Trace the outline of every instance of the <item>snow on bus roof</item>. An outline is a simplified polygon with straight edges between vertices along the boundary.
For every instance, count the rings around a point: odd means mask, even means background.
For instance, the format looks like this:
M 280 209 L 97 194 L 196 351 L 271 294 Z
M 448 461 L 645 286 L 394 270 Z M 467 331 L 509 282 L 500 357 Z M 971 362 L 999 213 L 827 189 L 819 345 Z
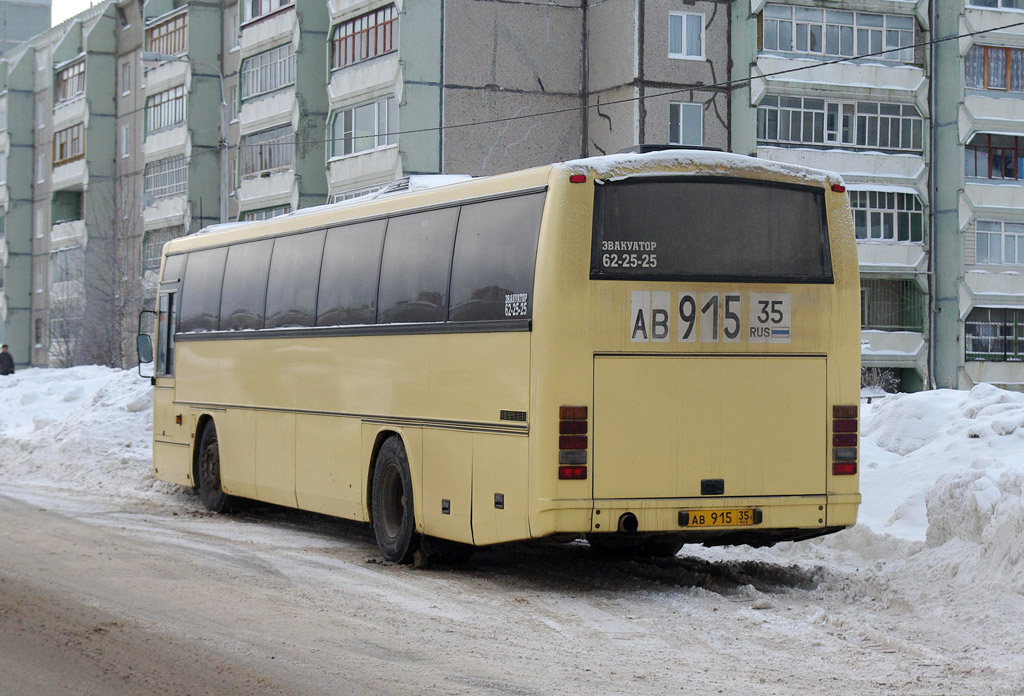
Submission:
M 386 184 L 383 189 L 344 201 L 303 208 L 271 219 L 276 220 L 300 218 L 319 214 L 324 212 L 394 195 L 420 191 L 458 183 L 472 179 L 471 175 L 409 175 L 411 176 Z M 253 221 L 238 221 L 211 225 L 198 231 L 195 235 L 202 235 L 222 232 L 251 225 Z
M 843 184 L 843 178 L 837 173 L 731 153 L 705 150 L 670 149 L 645 153 L 624 153 L 566 161 L 556 166 L 572 173 L 591 173 L 600 179 L 613 180 L 658 173 L 650 171 L 652 167 L 678 168 L 684 167 L 694 174 L 720 174 L 734 171 L 739 167 L 771 174 L 793 177 L 815 184 L 836 183 Z

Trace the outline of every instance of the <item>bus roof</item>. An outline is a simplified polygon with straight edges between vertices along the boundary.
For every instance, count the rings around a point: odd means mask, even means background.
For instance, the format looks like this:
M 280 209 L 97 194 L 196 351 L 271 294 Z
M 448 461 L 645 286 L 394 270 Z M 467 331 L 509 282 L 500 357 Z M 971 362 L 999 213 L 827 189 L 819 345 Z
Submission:
M 342 202 L 307 208 L 266 220 L 217 224 L 167 243 L 165 253 L 182 252 L 210 245 L 262 237 L 304 229 L 330 226 L 358 218 L 390 214 L 400 211 L 545 186 L 553 171 L 587 175 L 601 180 L 614 180 L 676 172 L 683 174 L 717 176 L 728 175 L 820 186 L 844 183 L 839 174 L 811 168 L 718 151 L 672 149 L 643 153 L 627 153 L 578 159 L 514 172 L 478 178 L 448 175 L 410 178 L 408 189 L 400 193 L 376 197 L 368 196 Z M 218 235 L 215 243 L 209 235 Z

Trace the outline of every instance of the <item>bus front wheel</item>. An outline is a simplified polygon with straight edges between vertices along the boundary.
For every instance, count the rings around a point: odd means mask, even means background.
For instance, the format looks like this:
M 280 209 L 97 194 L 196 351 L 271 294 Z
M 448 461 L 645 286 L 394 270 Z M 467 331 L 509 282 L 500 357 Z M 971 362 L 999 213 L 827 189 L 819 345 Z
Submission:
M 216 429 L 212 421 L 209 421 L 203 429 L 200 440 L 196 469 L 196 485 L 201 501 L 206 509 L 213 512 L 223 512 L 227 506 L 229 498 L 221 489 L 219 447 Z
M 382 554 L 386 560 L 397 563 L 409 563 L 418 549 L 418 536 L 415 532 L 414 506 L 410 471 L 406 451 L 399 437 L 393 436 L 384 442 L 377 456 L 372 481 L 372 522 L 377 542 Z

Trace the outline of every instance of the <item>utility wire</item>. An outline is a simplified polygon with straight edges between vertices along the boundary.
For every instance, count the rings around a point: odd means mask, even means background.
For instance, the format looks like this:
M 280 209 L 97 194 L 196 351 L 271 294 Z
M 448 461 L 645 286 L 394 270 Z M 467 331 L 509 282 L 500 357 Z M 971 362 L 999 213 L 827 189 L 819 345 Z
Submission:
M 811 69 L 891 54 L 899 51 L 926 47 L 946 42 L 1017 28 L 1024 27 L 1024 21 L 937 38 L 904 46 L 851 56 L 842 57 L 746 77 L 707 84 L 700 84 L 663 92 L 657 94 L 629 97 L 605 102 L 463 123 L 434 126 L 376 134 L 375 137 L 403 136 L 499 124 L 575 112 L 584 112 L 588 110 L 623 104 L 662 98 L 680 94 L 717 89 L 732 89 L 749 84 L 756 80 L 764 80 Z M 227 143 L 222 146 L 204 146 L 204 150 L 191 154 L 189 163 L 204 155 L 219 154 L 222 149 L 237 150 L 247 146 Z M 277 141 L 272 145 L 312 145 L 333 142 L 335 138 Z M 142 170 L 111 177 L 95 177 L 99 179 L 115 179 L 142 174 Z

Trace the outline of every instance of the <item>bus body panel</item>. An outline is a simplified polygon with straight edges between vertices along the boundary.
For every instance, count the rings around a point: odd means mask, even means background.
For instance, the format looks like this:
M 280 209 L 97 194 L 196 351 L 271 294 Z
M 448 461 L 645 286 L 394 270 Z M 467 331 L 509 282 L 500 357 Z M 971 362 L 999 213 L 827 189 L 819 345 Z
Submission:
M 701 497 L 703 481 L 722 482 L 722 494 L 730 496 L 817 495 L 825 493 L 825 460 L 827 456 L 825 359 L 820 357 L 767 357 L 634 356 L 594 358 L 593 474 L 595 498 L 672 498 Z
M 318 209 L 252 225 L 236 225 L 170 242 L 164 254 L 191 251 L 457 203 L 546 190 L 535 263 L 530 325 L 514 331 L 455 333 L 423 326 L 324 330 L 176 334 L 174 377 L 158 377 L 154 413 L 154 467 L 159 478 L 189 484 L 200 419 L 212 418 L 218 430 L 224 492 L 369 522 L 375 449 L 389 436 L 401 437 L 410 464 L 417 532 L 478 545 L 551 535 L 613 533 L 621 514 L 636 515 L 640 533 L 671 533 L 691 541 L 736 538 L 750 529 L 694 530 L 680 528 L 679 512 L 754 507 L 764 514 L 756 532 L 790 531 L 793 539 L 856 523 L 859 476 L 834 476 L 831 467 L 831 407 L 859 402 L 859 288 L 855 240 L 845 193 L 829 190 L 832 175 L 730 155 L 691 153 L 638 159 L 621 166 L 568 163 L 348 206 Z M 832 283 L 679 282 L 591 278 L 596 178 L 609 181 L 648 174 L 736 178 L 820 188 L 825 195 L 833 279 Z M 587 408 L 586 477 L 570 481 L 559 476 L 559 410 L 563 405 Z M 759 341 L 751 330 L 762 299 L 788 304 L 791 341 Z M 685 340 L 678 307 L 683 295 L 691 295 L 698 309 L 714 298 L 724 312 L 713 323 L 693 321 L 697 340 Z M 723 479 L 724 495 L 700 495 L 704 479 Z M 730 316 L 743 326 L 741 337 L 723 340 Z M 584 171 L 586 179 L 569 182 L 570 174 Z M 669 325 L 654 311 L 669 310 Z

